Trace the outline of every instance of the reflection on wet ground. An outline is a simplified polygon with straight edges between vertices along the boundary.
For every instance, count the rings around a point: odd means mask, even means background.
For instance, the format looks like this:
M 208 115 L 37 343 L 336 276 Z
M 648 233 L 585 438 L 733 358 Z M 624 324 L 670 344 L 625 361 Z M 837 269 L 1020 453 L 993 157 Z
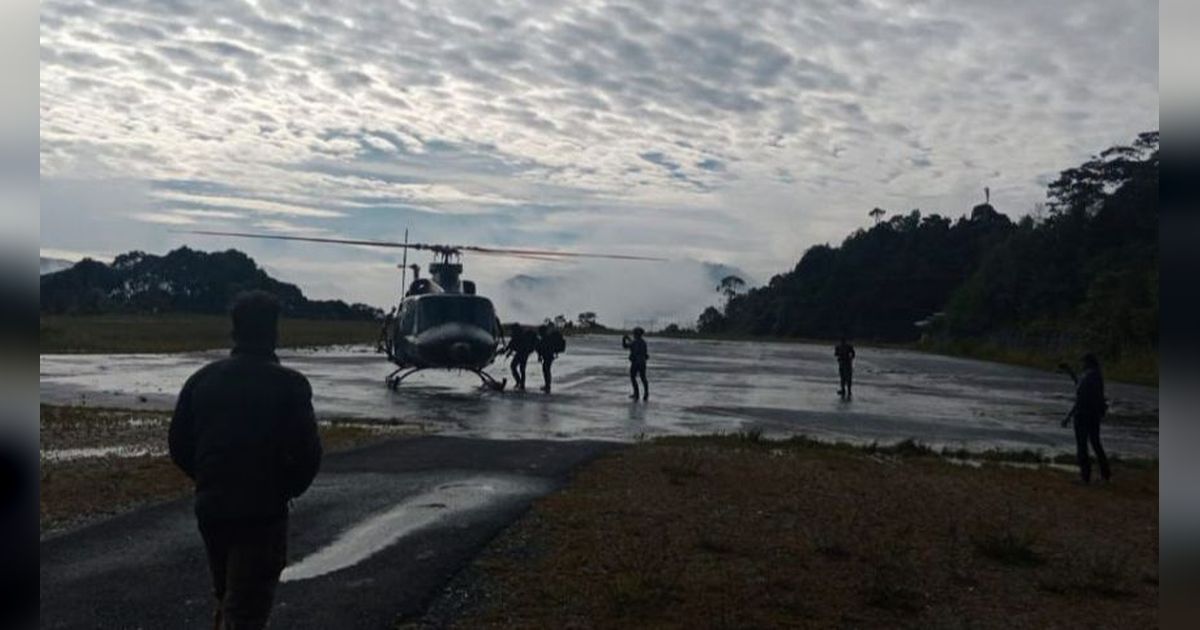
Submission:
M 460 518 L 465 513 L 517 497 L 531 497 L 545 492 L 546 484 L 537 478 L 495 475 L 470 477 L 442 484 L 407 498 L 387 510 L 368 517 L 342 533 L 330 544 L 306 556 L 283 571 L 281 581 L 286 582 L 311 579 L 355 565 L 396 542 L 400 538 L 420 529 L 436 525 L 445 519 Z
M 532 390 L 541 382 L 537 363 L 529 365 L 531 392 L 497 394 L 477 388 L 478 381 L 471 373 L 423 372 L 407 379 L 398 393 L 382 386 L 390 364 L 364 346 L 281 353 L 283 362 L 304 372 L 312 380 L 318 412 L 321 416 L 418 423 L 444 434 L 497 438 L 633 439 L 641 435 L 703 433 L 761 429 L 768 437 L 801 434 L 823 439 L 884 443 L 909 438 L 937 447 L 1035 449 L 1050 452 L 1072 452 L 1073 434 L 1056 423 L 1071 406 L 1072 382 L 1062 375 L 1012 366 L 891 349 L 859 348 L 853 401 L 839 400 L 832 348 L 807 344 L 728 342 L 650 339 L 651 400 L 646 404 L 628 401 L 627 363 L 618 337 L 570 337 L 568 350 L 555 364 L 555 389 L 550 397 Z M 41 358 L 42 402 L 169 409 L 183 380 L 206 361 L 222 356 L 223 352 L 168 355 L 48 355 Z M 1157 389 L 1110 383 L 1113 420 L 1105 425 L 1105 441 L 1111 451 L 1126 456 L 1157 456 L 1157 423 L 1119 421 L 1119 417 L 1157 415 Z M 492 371 L 498 377 L 507 374 L 507 366 L 496 365 Z

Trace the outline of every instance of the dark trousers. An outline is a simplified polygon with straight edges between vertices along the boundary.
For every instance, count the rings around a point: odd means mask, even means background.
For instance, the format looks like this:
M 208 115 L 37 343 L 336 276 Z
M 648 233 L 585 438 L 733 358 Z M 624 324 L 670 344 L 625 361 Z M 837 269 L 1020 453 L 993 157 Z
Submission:
M 234 523 L 200 523 L 199 528 L 206 548 L 217 605 L 214 627 L 219 630 L 260 630 L 266 626 L 279 576 L 286 563 L 286 545 L 287 519 L 284 517 L 272 522 L 250 524 Z
M 511 370 L 516 386 L 520 389 L 525 389 L 526 379 L 526 368 L 529 355 L 515 354 L 510 365 Z
M 1082 480 L 1086 483 L 1090 482 L 1091 474 L 1091 463 L 1088 450 L 1089 442 L 1096 456 L 1102 479 L 1107 480 L 1111 477 L 1111 473 L 1106 455 L 1100 441 L 1100 418 L 1079 418 L 1074 419 L 1074 428 L 1077 445 L 1077 459 Z
M 840 364 L 839 369 L 840 385 L 839 392 L 848 397 L 851 393 L 853 370 L 852 366 L 848 364 Z
M 646 374 L 646 363 L 642 362 L 631 362 L 630 369 L 630 377 L 633 389 L 633 398 L 639 398 L 639 390 L 638 379 L 640 378 L 644 393 L 644 397 L 648 398 L 649 390 Z
M 552 381 L 552 364 L 555 359 L 551 356 L 544 356 L 542 359 L 542 370 L 544 381 L 543 391 L 550 392 Z

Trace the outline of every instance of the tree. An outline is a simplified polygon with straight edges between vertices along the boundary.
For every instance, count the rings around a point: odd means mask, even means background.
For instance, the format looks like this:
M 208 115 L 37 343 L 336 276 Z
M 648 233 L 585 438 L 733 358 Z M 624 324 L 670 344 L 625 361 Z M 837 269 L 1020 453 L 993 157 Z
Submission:
M 726 328 L 726 317 L 716 307 L 710 306 L 698 317 L 697 330 L 702 333 L 717 333 L 724 332 Z
M 719 283 L 717 290 L 725 296 L 727 301 L 730 300 L 740 292 L 745 287 L 745 281 L 741 278 L 735 275 L 726 275 Z
M 597 315 L 595 312 L 587 311 L 579 314 L 577 319 L 580 329 L 590 329 L 598 326 L 597 319 Z
M 1060 349 L 1088 346 L 1109 357 L 1156 353 L 1157 323 L 1158 215 L 1158 133 L 1141 134 L 1130 146 L 1112 147 L 1078 167 L 1066 169 L 1047 189 L 1046 215 L 1014 221 L 985 202 L 956 220 L 915 210 L 881 220 L 886 213 L 877 207 L 868 214 L 877 220 L 875 227 L 853 231 L 838 247 L 825 244 L 810 247 L 792 269 L 772 277 L 765 285 L 727 296 L 725 306 L 706 309 L 697 321 L 701 332 L 829 338 L 848 330 L 856 336 L 893 341 L 917 340 L 921 331 L 914 323 L 944 311 L 941 333 L 957 339 L 978 338 Z
M 867 214 L 874 219 L 874 223 L 878 225 L 882 218 L 886 213 L 886 211 L 878 207 L 876 207 Z
M 564 315 L 560 314 L 555 316 L 552 323 L 556 327 L 560 329 L 567 328 L 570 321 Z

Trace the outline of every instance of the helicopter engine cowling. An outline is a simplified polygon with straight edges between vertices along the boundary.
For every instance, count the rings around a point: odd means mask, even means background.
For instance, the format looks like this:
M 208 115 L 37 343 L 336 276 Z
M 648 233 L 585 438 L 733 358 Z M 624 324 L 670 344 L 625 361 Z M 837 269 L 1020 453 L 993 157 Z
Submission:
M 461 368 L 466 369 L 481 369 L 491 363 L 496 350 L 496 339 L 490 332 L 473 325 L 456 322 L 449 322 L 432 327 L 417 335 L 414 341 L 415 350 L 424 364 L 433 367 Z

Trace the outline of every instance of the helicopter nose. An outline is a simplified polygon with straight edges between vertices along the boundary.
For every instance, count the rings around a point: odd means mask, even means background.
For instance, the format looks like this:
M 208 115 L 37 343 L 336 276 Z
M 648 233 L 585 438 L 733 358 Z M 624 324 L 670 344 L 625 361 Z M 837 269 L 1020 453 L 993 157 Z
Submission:
M 468 343 L 458 342 L 451 345 L 449 352 L 452 360 L 459 362 L 465 362 L 471 357 L 471 348 Z

